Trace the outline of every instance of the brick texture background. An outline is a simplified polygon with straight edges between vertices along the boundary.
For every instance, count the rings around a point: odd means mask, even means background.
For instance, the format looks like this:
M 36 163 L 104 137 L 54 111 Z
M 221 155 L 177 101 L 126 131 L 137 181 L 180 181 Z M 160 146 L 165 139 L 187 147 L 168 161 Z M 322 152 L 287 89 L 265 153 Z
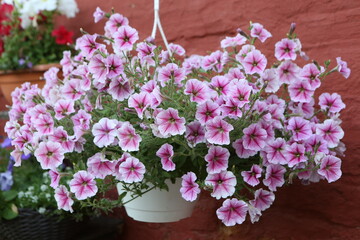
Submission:
M 321 183 L 304 186 L 298 183 L 283 188 L 276 193 L 276 200 L 272 207 L 264 212 L 260 222 L 253 224 L 248 222 L 234 227 L 225 228 L 215 216 L 215 210 L 220 205 L 206 194 L 202 195 L 192 217 L 176 223 L 158 224 L 136 222 L 126 217 L 125 235 L 120 239 L 162 239 L 183 240 L 217 239 L 221 240 L 240 239 L 278 240 L 285 239 L 360 239 L 360 139 L 360 88 L 359 84 L 360 56 L 360 1 L 356 0 L 258 0 L 254 1 L 234 0 L 162 0 L 160 12 L 162 24 L 169 41 L 181 44 L 187 50 L 187 54 L 205 54 L 218 48 L 220 40 L 226 36 L 233 36 L 237 28 L 246 29 L 250 20 L 261 23 L 273 34 L 272 38 L 259 48 L 269 56 L 273 56 L 274 43 L 286 35 L 291 22 L 297 22 L 296 31 L 302 42 L 304 51 L 313 59 L 323 62 L 327 59 L 334 60 L 331 66 L 335 66 L 335 58 L 340 55 L 352 69 L 352 74 L 348 80 L 337 74 L 333 74 L 323 84 L 317 96 L 322 92 L 338 92 L 347 106 L 342 115 L 347 151 L 342 165 L 343 175 L 341 179 L 333 184 Z M 94 1 L 78 0 L 80 11 L 77 18 L 68 21 L 64 24 L 76 32 L 81 27 L 90 33 L 103 32 L 103 23 L 93 24 L 92 13 L 98 5 L 104 10 L 108 10 L 112 7 L 129 18 L 131 26 L 139 30 L 141 39 L 150 35 L 153 21 L 152 0 Z

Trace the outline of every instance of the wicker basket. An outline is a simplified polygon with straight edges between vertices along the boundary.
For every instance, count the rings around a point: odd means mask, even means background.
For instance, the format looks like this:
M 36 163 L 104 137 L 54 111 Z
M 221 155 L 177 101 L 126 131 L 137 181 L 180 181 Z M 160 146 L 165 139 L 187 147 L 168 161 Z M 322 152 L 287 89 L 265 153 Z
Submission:
M 101 239 L 108 239 L 110 238 L 102 238 L 119 234 L 119 230 L 123 224 L 123 219 L 110 219 L 102 216 L 101 219 L 94 219 L 81 222 L 76 222 L 70 219 L 64 219 L 60 220 L 54 216 L 45 216 L 33 210 L 25 209 L 21 209 L 18 217 L 9 221 L 0 221 L 0 240 L 63 240 L 80 239 L 84 240 Z M 106 223 L 106 227 L 102 225 Z

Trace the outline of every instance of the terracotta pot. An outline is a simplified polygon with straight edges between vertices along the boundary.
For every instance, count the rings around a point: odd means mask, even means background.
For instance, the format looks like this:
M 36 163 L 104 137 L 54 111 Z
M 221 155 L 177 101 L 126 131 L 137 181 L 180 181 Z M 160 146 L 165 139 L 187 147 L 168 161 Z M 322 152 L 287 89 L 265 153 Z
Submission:
M 12 91 L 14 91 L 16 87 L 20 87 L 23 83 L 28 82 L 32 84 L 38 84 L 39 88 L 42 88 L 46 82 L 42 78 L 45 71 L 52 67 L 60 67 L 60 64 L 44 64 L 35 66 L 31 69 L 22 70 L 14 71 L 0 71 L 0 89 L 8 103 L 12 105 L 12 100 L 11 95 Z

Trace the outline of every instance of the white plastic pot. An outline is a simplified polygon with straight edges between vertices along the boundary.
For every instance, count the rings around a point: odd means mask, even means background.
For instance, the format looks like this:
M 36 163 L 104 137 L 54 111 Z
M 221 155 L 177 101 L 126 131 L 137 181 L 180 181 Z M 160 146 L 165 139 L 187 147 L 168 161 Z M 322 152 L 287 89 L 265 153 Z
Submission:
M 168 222 L 175 222 L 185 218 L 190 217 L 197 201 L 189 202 L 183 199 L 180 192 L 181 184 L 181 179 L 177 179 L 174 185 L 169 181 L 166 182 L 169 188 L 169 191 L 161 190 L 157 188 L 153 189 L 139 197 L 129 202 L 124 205 L 126 211 L 129 217 L 133 218 L 135 220 L 145 222 L 161 223 Z M 117 187 L 119 194 L 124 192 L 122 183 L 118 183 Z M 132 199 L 129 193 L 124 197 L 123 202 L 125 202 Z

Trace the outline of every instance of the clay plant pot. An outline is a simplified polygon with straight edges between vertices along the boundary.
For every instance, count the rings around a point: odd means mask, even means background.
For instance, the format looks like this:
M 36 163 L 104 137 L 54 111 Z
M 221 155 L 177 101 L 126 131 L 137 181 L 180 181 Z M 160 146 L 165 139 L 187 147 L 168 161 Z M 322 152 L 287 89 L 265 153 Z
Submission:
M 43 87 L 45 83 L 43 76 L 44 72 L 53 67 L 60 67 L 60 64 L 43 64 L 41 65 L 37 65 L 30 69 L 13 71 L 0 71 L 0 89 L 6 100 L 8 104 L 12 105 L 12 100 L 11 95 L 12 91 L 14 91 L 16 87 L 20 87 L 23 83 L 28 82 L 32 84 L 38 84 L 39 88 Z

